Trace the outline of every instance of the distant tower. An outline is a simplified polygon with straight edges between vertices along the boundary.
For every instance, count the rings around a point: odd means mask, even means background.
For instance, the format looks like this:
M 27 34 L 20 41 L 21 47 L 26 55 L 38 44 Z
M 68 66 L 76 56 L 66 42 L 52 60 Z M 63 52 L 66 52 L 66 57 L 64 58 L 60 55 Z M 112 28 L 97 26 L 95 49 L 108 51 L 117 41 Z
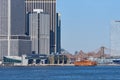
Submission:
M 111 30 L 111 36 L 110 34 L 111 40 L 111 56 L 120 56 L 120 21 L 115 21 L 112 23 Z
M 0 0 L 0 58 L 1 60 L 3 56 L 21 56 L 23 54 L 29 54 L 31 53 L 30 42 L 31 44 L 30 40 L 30 37 L 25 35 L 25 8 L 24 10 L 25 6 L 24 0 Z
M 29 35 L 31 36 L 32 44 L 32 52 L 35 53 L 40 54 L 44 54 L 49 55 L 50 51 L 49 52 L 50 47 L 49 43 L 50 45 L 50 29 L 49 31 L 50 25 L 50 16 L 47 14 L 43 13 L 43 10 L 41 9 L 34 9 L 33 12 L 28 14 L 29 16 L 29 32 L 30 34 Z
M 43 9 L 43 12 L 49 14 L 50 16 L 50 29 L 49 27 L 50 31 L 50 53 L 56 53 L 56 39 L 55 41 L 56 37 L 55 38 L 56 34 L 56 0 L 26 0 L 26 13 L 33 12 L 33 9 Z M 27 28 L 26 30 L 28 30 Z
M 57 19 L 56 24 L 57 24 L 56 29 L 56 52 L 60 54 L 61 54 L 61 14 L 59 13 L 55 14 L 57 15 L 56 18 L 57 18 L 56 21 Z

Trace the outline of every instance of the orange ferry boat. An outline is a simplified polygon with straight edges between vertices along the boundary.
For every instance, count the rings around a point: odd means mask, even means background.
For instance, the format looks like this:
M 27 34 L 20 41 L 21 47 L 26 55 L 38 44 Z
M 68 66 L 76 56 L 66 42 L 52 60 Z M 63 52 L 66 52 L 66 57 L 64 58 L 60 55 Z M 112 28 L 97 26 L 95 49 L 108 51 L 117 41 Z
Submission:
M 88 60 L 84 60 L 80 61 L 75 61 L 74 64 L 76 66 L 93 66 L 97 65 L 97 62 Z

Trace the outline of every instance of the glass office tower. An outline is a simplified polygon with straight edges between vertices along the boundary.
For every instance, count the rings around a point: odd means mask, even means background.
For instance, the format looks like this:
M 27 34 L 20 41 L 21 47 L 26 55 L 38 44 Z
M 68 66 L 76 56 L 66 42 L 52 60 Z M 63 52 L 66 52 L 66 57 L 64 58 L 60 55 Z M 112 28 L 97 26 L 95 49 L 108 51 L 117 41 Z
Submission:
M 40 9 L 38 9 L 33 12 L 28 14 L 29 16 L 29 30 L 30 34 L 29 35 L 31 36 L 32 44 L 32 53 L 39 54 L 44 54 L 49 55 L 50 54 L 49 49 L 50 51 L 50 44 L 49 46 L 50 42 L 50 28 L 49 30 L 50 26 L 50 18 L 49 14 L 46 14 L 42 12 L 40 12 Z
M 56 39 L 55 41 L 56 37 L 55 39 L 56 35 L 56 0 L 26 0 L 26 14 L 30 13 L 28 12 L 33 12 L 33 9 L 43 9 L 43 12 L 49 14 L 50 16 L 50 29 L 49 27 L 50 31 L 50 53 L 56 53 Z M 26 28 L 27 32 L 28 32 L 29 29 Z
M 61 54 L 61 14 L 60 13 L 56 13 L 56 19 L 57 17 L 56 21 L 57 19 L 56 24 L 57 24 L 56 29 L 56 52 L 59 54 Z
M 0 0 L 0 58 L 1 60 L 3 56 L 18 56 L 24 54 L 29 54 L 30 52 L 30 39 L 29 37 L 25 35 L 25 5 L 24 0 Z M 22 49 L 25 47 L 27 47 L 26 49 Z

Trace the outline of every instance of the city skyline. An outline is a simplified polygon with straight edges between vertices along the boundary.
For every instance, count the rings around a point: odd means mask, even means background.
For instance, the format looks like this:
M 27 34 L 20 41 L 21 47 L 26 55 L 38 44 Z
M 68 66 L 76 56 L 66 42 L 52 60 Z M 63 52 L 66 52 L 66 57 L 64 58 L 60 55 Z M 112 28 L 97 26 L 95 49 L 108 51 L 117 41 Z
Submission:
M 57 0 L 57 12 L 60 12 L 62 16 L 61 15 L 62 22 L 61 30 L 62 35 L 61 33 L 62 40 L 61 38 L 62 44 L 62 48 L 66 49 L 67 50 L 71 53 L 75 53 L 73 52 L 82 50 L 86 52 L 93 51 L 98 48 L 102 46 L 104 46 L 110 48 L 110 28 L 112 25 L 112 21 L 116 20 L 120 20 L 120 14 L 119 7 L 120 9 L 119 3 L 120 1 L 118 0 L 112 1 L 114 0 L 102 0 L 98 1 L 94 0 L 85 0 L 69 1 L 69 4 L 67 0 L 65 1 L 61 0 Z
M 1 59 L 5 56 L 18 56 L 34 54 L 39 55 L 43 55 L 41 54 L 47 55 L 59 53 L 60 55 L 61 43 L 60 37 L 61 31 L 60 27 L 61 23 L 60 15 L 61 14 L 57 15 L 56 10 L 56 0 L 1 0 L 0 3 L 1 4 L 0 7 L 1 12 L 0 13 L 0 59 Z

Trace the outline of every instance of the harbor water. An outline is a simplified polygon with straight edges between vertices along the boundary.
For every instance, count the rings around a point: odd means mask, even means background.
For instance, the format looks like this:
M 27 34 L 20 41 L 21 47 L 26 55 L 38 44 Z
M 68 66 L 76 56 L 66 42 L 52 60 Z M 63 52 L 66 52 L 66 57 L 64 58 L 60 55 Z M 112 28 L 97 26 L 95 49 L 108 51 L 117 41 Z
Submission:
M 82 67 L 72 66 L 67 67 L 69 66 L 44 66 L 42 67 L 0 67 L 0 80 L 120 80 L 120 66 L 91 66 L 87 67 L 83 66 Z

